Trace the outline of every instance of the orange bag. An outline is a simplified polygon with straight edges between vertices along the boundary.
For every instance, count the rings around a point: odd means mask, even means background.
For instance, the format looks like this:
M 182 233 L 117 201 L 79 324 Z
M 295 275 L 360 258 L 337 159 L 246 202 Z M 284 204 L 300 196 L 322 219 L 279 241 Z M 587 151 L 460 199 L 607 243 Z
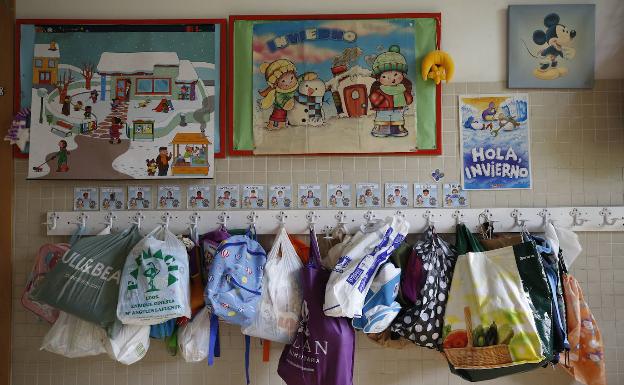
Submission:
M 297 254 L 300 258 L 302 262 L 304 265 L 308 263 L 310 246 L 303 241 L 289 234 L 289 238 L 294 247 Z
M 573 276 L 565 274 L 563 278 L 568 336 L 570 347 L 569 358 L 562 367 L 576 380 L 587 385 L 606 385 L 604 346 L 599 328 L 585 300 L 579 283 Z

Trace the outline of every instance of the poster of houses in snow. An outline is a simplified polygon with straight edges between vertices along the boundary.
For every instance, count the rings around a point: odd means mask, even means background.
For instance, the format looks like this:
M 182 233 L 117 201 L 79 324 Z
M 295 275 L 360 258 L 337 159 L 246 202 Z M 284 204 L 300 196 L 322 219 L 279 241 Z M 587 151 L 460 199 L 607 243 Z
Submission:
M 31 26 L 32 59 L 22 65 L 32 65 L 31 107 L 33 116 L 30 135 L 29 178 L 48 179 L 143 179 L 212 178 L 214 174 L 214 136 L 219 127 L 220 77 L 220 24 L 195 24 L 191 25 L 69 25 Z
M 415 56 L 415 32 L 413 19 L 363 19 L 359 20 L 290 20 L 256 23 L 253 28 L 253 81 L 254 109 L 253 116 L 254 154 L 408 152 L 416 149 L 416 104 L 413 86 L 419 73 Z
M 531 189 L 530 137 L 527 94 L 502 94 L 498 95 L 459 96 L 459 112 L 460 134 L 462 154 L 462 181 L 464 190 L 525 189 Z

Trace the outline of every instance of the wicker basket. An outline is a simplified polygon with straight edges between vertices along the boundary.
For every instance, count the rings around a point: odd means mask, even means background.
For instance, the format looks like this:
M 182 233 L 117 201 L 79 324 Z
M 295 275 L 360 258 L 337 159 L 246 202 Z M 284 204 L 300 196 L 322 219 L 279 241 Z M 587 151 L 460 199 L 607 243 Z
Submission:
M 457 369 L 482 369 L 502 367 L 507 366 L 513 362 L 509 350 L 508 345 L 501 344 L 483 347 L 474 347 L 472 339 L 472 330 L 471 313 L 469 307 L 465 307 L 464 312 L 468 342 L 467 346 L 463 348 L 456 348 L 444 349 L 444 353 L 451 364 Z

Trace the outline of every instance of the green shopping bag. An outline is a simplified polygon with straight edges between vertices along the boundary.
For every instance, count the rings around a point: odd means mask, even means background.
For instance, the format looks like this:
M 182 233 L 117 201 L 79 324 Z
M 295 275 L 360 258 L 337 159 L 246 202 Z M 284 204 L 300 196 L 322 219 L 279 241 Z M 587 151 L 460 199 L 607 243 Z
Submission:
M 67 251 L 32 294 L 33 298 L 65 312 L 108 329 L 110 335 L 115 334 L 112 329 L 117 319 L 116 313 L 121 275 L 121 271 L 128 253 L 141 238 L 137 226 L 133 226 L 119 233 L 82 238 L 78 241 Z
M 528 308 L 524 307 L 524 313 L 533 318 L 526 325 L 534 325 L 537 339 L 533 338 L 531 344 L 522 344 L 522 339 L 509 349 L 509 345 L 514 337 L 513 327 L 501 325 L 501 321 L 493 328 L 491 317 L 471 313 L 483 311 L 477 305 L 475 310 L 465 305 L 461 311 L 466 329 L 472 329 L 468 334 L 456 333 L 452 335 L 452 327 L 446 326 L 444 334 L 445 340 L 450 336 L 450 340 L 446 343 L 446 347 L 455 346 L 470 345 L 471 349 L 455 352 L 464 355 L 465 363 L 474 365 L 455 365 L 449 360 L 451 372 L 469 381 L 484 381 L 516 373 L 529 371 L 547 364 L 553 356 L 553 337 L 551 328 L 552 310 L 550 303 L 550 296 L 543 267 L 535 246 L 531 241 L 514 246 L 489 252 L 494 259 L 493 255 L 498 255 L 500 260 L 507 263 L 507 268 L 511 270 L 515 259 L 515 266 Z M 464 225 L 458 225 L 456 247 L 459 253 L 474 253 L 471 258 L 487 258 L 479 241 Z M 460 283 L 462 275 L 456 266 L 445 322 L 457 320 L 459 311 L 448 313 L 453 296 L 453 285 Z M 461 255 L 458 260 L 458 266 L 464 266 L 470 255 Z M 485 320 L 490 322 L 485 325 L 475 325 L 473 320 Z M 481 357 L 480 361 L 472 355 L 478 351 Z M 533 351 L 526 351 L 527 346 L 533 346 Z M 490 355 L 483 354 L 483 350 L 489 350 Z M 452 347 L 448 351 L 453 352 Z

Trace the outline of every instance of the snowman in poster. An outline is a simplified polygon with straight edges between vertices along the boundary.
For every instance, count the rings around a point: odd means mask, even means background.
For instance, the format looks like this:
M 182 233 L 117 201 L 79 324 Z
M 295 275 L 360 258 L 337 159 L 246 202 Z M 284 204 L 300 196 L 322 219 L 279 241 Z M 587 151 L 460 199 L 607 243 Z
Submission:
M 32 79 L 23 79 L 28 94 L 21 98 L 31 100 L 32 119 L 30 133 L 29 178 L 46 179 L 102 179 L 106 180 L 139 179 L 212 178 L 214 173 L 214 133 L 219 121 L 218 113 L 219 77 L 219 25 L 212 24 L 159 26 L 155 25 L 32 25 L 24 26 L 20 43 L 22 64 L 32 68 Z
M 374 19 L 370 20 L 331 20 L 279 21 L 255 24 L 253 28 L 253 92 L 256 103 L 253 116 L 255 154 L 299 153 L 338 153 L 403 152 L 412 151 L 416 146 L 416 122 L 413 86 L 418 72 L 416 64 L 414 21 L 405 19 Z
M 459 96 L 459 115 L 462 149 L 462 181 L 464 190 L 531 189 L 530 138 L 528 108 L 528 95 L 524 94 L 497 95 Z

